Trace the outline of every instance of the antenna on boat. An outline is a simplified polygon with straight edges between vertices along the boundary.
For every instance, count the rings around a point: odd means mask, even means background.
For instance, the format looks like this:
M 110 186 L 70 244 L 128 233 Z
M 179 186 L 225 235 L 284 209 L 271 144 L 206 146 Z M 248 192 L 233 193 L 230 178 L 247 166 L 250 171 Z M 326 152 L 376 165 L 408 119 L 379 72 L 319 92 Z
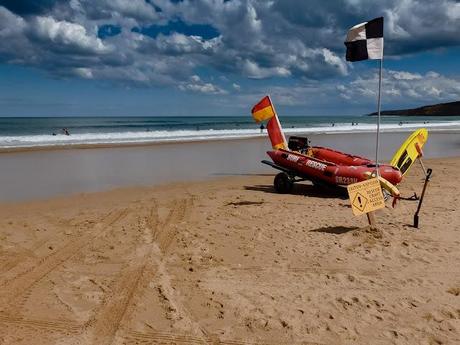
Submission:
M 383 31 L 384 17 L 380 17 L 354 26 L 348 31 L 345 43 L 347 49 L 346 54 L 346 60 L 352 62 L 372 59 L 376 59 L 380 60 L 379 82 L 378 92 L 377 117 L 376 150 L 376 156 L 375 160 L 377 177 L 379 174 L 378 165 L 379 167 L 379 143 L 381 108 L 382 71 L 383 69 L 383 45 L 384 47 Z

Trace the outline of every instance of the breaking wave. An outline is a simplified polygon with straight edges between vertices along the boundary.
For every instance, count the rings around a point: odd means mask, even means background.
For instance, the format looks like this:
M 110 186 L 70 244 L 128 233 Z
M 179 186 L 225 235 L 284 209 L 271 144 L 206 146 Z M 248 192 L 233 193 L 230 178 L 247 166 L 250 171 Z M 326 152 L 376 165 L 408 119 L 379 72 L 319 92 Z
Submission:
M 6 135 L 0 136 L 0 148 L 6 149 L 13 148 L 47 147 L 58 146 L 117 144 L 165 143 L 166 142 L 181 142 L 211 140 L 225 140 L 258 137 L 266 136 L 266 133 L 260 133 L 260 129 L 204 129 L 202 130 L 162 130 L 140 131 L 105 132 L 76 133 L 68 136 L 60 134 L 56 135 L 46 135 L 42 134 L 34 135 Z M 333 126 L 330 123 L 322 125 L 318 125 L 313 127 L 284 128 L 285 134 L 323 134 L 367 132 L 374 132 L 376 129 L 376 125 L 367 123 L 356 125 L 350 125 L 350 123 L 337 123 Z M 382 132 L 408 131 L 419 128 L 425 127 L 433 131 L 454 130 L 460 130 L 460 121 L 445 122 L 390 124 L 381 124 L 381 128 Z

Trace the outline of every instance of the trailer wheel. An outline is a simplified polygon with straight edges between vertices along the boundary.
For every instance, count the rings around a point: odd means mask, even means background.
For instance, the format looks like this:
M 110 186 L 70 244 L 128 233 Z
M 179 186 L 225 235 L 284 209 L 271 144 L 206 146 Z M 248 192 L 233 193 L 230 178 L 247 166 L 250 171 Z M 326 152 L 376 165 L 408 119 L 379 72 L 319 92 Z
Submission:
M 290 192 L 291 191 L 293 187 L 293 183 L 288 174 L 284 172 L 281 172 L 276 175 L 274 179 L 274 186 L 275 190 L 279 193 L 285 194 Z

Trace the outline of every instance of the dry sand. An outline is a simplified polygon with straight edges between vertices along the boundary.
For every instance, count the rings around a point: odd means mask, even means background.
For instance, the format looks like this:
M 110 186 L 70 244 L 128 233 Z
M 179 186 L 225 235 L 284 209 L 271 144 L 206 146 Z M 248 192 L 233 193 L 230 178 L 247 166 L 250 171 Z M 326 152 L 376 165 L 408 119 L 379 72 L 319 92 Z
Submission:
M 460 344 L 460 240 L 459 183 L 460 158 L 428 161 L 434 172 L 421 214 L 421 229 L 415 230 L 410 226 L 416 203 L 400 203 L 395 210 L 389 208 L 376 212 L 379 230 L 369 230 L 365 217 L 353 217 L 348 202 L 309 185 L 297 186 L 293 195 L 279 195 L 272 191 L 272 175 L 229 177 L 208 181 L 148 188 L 133 188 L 33 202 L 0 205 L 0 344 L 356 344 Z M 422 188 L 419 167 L 414 167 L 400 189 L 407 195 Z

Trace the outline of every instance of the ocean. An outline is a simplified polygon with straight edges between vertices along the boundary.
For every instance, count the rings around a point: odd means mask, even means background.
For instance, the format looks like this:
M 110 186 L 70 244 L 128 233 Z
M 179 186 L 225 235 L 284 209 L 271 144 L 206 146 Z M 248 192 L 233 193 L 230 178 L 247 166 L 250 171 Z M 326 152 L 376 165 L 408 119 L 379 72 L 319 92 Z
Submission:
M 261 136 L 267 134 L 261 132 L 258 124 L 254 122 L 249 114 L 248 116 L 214 117 L 189 116 L 185 117 L 42 117 L 17 118 L 7 117 L 0 118 L 0 149 L 57 146 L 138 143 L 150 143 L 213 140 L 244 138 Z M 280 121 L 286 134 L 303 134 L 373 132 L 376 128 L 376 117 L 362 116 L 280 116 Z M 382 116 L 381 131 L 404 131 L 424 127 L 431 131 L 460 130 L 460 116 L 451 117 L 414 117 Z M 66 135 L 63 129 L 67 129 L 70 135 Z

